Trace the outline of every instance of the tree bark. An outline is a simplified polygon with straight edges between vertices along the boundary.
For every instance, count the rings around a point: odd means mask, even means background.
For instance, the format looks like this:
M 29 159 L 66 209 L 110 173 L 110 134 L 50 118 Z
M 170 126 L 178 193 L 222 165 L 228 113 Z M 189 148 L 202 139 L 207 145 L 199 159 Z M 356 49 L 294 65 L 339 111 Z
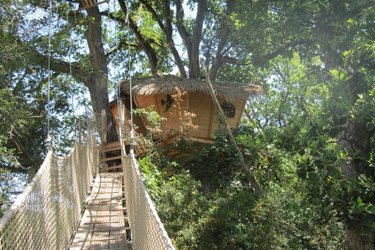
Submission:
M 375 249 L 375 234 L 374 230 L 363 231 L 363 229 L 354 227 L 352 228 L 347 228 L 346 230 L 347 240 L 347 244 L 348 250 L 371 250 Z
M 191 53 L 189 57 L 189 74 L 190 78 L 199 78 L 200 73 L 199 52 L 199 48 L 202 36 L 203 23 L 205 19 L 205 17 L 207 10 L 207 0 L 199 0 L 198 2 L 198 6 L 196 18 L 196 22 L 192 38 L 191 51 Z
M 107 129 L 106 127 L 107 135 L 102 134 L 102 131 L 98 128 L 102 138 L 107 138 L 110 140 L 108 142 L 117 140 L 117 135 L 114 124 L 113 120 L 113 116 L 110 110 L 109 105 L 108 90 L 107 85 L 102 83 L 107 82 L 107 78 L 105 75 L 103 80 L 103 73 L 89 72 L 85 71 L 82 66 L 76 63 L 72 63 L 72 77 L 76 80 L 83 83 L 87 87 L 89 91 L 93 109 L 96 120 L 100 122 L 100 116 L 102 111 L 104 110 L 106 114 L 107 118 Z M 70 66 L 67 62 L 57 59 L 51 58 L 51 64 L 50 66 L 52 71 L 68 74 L 70 73 Z M 31 48 L 31 50 L 34 60 L 37 65 L 41 66 L 46 69 L 48 68 L 48 57 Z
M 343 130 L 337 136 L 340 146 L 352 156 L 352 160 L 344 163 L 342 167 L 343 169 L 344 178 L 349 181 L 358 181 L 358 177 L 362 175 L 365 176 L 373 176 L 373 168 L 368 165 L 362 158 L 364 159 L 370 154 L 371 148 L 369 139 L 370 137 L 370 133 L 367 128 L 366 124 L 346 122 L 343 126 Z M 356 250 L 361 249 L 366 250 L 375 249 L 375 219 L 371 216 L 361 218 L 347 224 L 346 234 L 347 238 L 347 246 L 349 250 Z M 364 201 L 374 203 L 374 200 L 366 200 Z M 355 90 L 355 87 L 351 88 Z
M 228 0 L 227 3 L 225 19 L 222 25 L 221 30 L 221 38 L 218 47 L 216 51 L 216 56 L 210 71 L 210 75 L 209 76 L 211 80 L 215 80 L 216 77 L 220 68 L 221 68 L 224 63 L 223 57 L 224 55 L 223 51 L 225 46 L 227 43 L 228 38 L 230 31 L 230 27 L 229 23 L 230 21 L 229 17 L 233 10 L 234 1 L 232 0 Z
M 93 109 L 96 119 L 99 132 L 104 143 L 109 142 L 113 142 L 118 140 L 117 134 L 114 122 L 114 118 L 111 111 L 109 105 L 108 90 L 107 86 L 102 84 L 103 82 L 102 75 L 93 73 L 85 83 L 88 87 L 91 99 Z M 101 124 L 101 117 L 103 110 L 107 118 L 106 119 L 107 123 L 105 128 L 100 128 Z M 106 134 L 103 133 L 106 132 Z
M 97 7 L 87 9 L 87 13 L 89 17 L 87 21 L 88 23 L 88 27 L 86 32 L 86 36 L 90 53 L 89 57 L 92 68 L 89 78 L 85 82 L 85 83 L 89 90 L 93 109 L 97 122 L 101 121 L 100 117 L 103 111 L 105 112 L 107 120 L 107 127 L 105 130 L 107 133 L 106 137 L 108 142 L 117 141 L 117 134 L 112 113 L 109 106 L 108 87 L 108 70 L 107 66 L 108 64 L 104 50 L 102 39 L 101 16 L 98 7 Z
M 344 163 L 343 162 L 342 168 L 345 179 L 349 182 L 358 183 L 359 176 L 365 176 L 372 179 L 374 175 L 374 169 L 369 164 L 367 160 L 370 156 L 372 150 L 371 145 L 371 137 L 374 132 L 370 131 L 366 120 L 356 119 L 352 119 L 349 113 L 344 116 L 346 122 L 343 124 L 337 124 L 336 127 L 340 127 L 340 131 L 336 137 L 341 148 L 348 153 L 351 159 Z M 362 214 L 358 215 L 354 214 L 352 219 L 346 225 L 347 246 L 349 250 L 366 250 L 375 249 L 375 220 L 373 216 L 367 216 Z M 352 106 L 356 104 L 359 94 L 363 93 L 367 91 L 361 75 L 354 72 L 351 76 L 349 80 L 340 82 L 344 86 L 340 86 L 341 89 L 349 89 L 350 91 L 346 97 L 349 99 Z M 332 69 L 339 65 L 336 60 L 335 60 L 327 56 L 327 65 L 328 69 Z M 359 197 L 364 199 L 364 202 L 374 204 L 375 200 L 373 198 Z M 357 197 L 352 196 L 351 199 L 356 199 Z M 343 117 L 337 117 L 337 121 Z M 334 54 L 335 59 L 339 57 Z
M 343 90 L 347 89 L 351 92 L 343 92 L 348 96 L 345 96 L 353 107 L 355 106 L 359 95 L 368 91 L 368 87 L 366 81 L 358 70 L 348 69 L 342 58 L 341 51 L 343 51 L 352 44 L 344 43 L 333 46 L 330 42 L 341 35 L 342 31 L 337 26 L 332 24 L 344 22 L 347 17 L 353 14 L 347 10 L 344 2 L 338 0 L 334 0 L 322 9 L 321 15 L 318 19 L 316 28 L 321 36 L 318 41 L 323 52 L 322 59 L 325 63 L 327 72 L 330 70 L 339 68 L 346 69 L 350 76 L 346 81 L 340 81 L 341 86 L 337 86 Z M 338 142 L 341 148 L 347 152 L 351 159 L 342 164 L 342 168 L 345 179 L 349 182 L 357 183 L 360 176 L 365 176 L 372 179 L 374 175 L 373 167 L 370 167 L 367 160 L 371 153 L 371 136 L 374 131 L 370 131 L 366 120 L 358 119 L 352 119 L 350 113 L 344 112 L 341 116 L 337 116 L 334 112 L 333 116 L 340 120 L 344 118 L 346 122 L 338 122 L 336 127 L 340 128 L 340 132 L 336 136 Z M 362 250 L 375 249 L 375 220 L 373 216 L 368 216 L 361 214 L 358 215 L 354 214 L 352 219 L 346 223 L 347 248 L 351 250 L 364 249 Z M 375 204 L 373 198 L 359 197 L 364 199 L 364 202 Z M 327 21 L 326 16 L 335 11 L 336 14 Z M 352 196 L 351 199 L 355 199 L 358 197 Z
M 164 10 L 165 14 L 165 24 L 166 22 L 165 29 L 164 33 L 165 32 L 167 43 L 167 45 L 171 52 L 174 58 L 176 64 L 178 68 L 181 75 L 181 77 L 186 78 L 187 76 L 186 70 L 185 70 L 183 62 L 175 46 L 173 39 L 173 38 L 172 15 L 168 0 L 164 0 L 163 3 Z
M 98 7 L 86 9 L 89 17 L 87 20 L 87 30 L 85 34 L 90 52 L 89 57 L 91 67 L 91 71 L 85 70 L 83 66 L 78 63 L 74 63 L 70 64 L 60 59 L 52 58 L 51 59 L 50 69 L 54 71 L 67 74 L 72 73 L 72 75 L 76 80 L 85 84 L 89 91 L 95 117 L 98 122 L 101 121 L 101 115 L 104 110 L 107 118 L 106 130 L 102 130 L 98 127 L 100 133 L 102 138 L 107 138 L 107 142 L 117 141 L 117 134 L 112 113 L 109 106 L 108 85 L 108 64 L 104 50 L 102 39 L 101 16 Z M 47 69 L 48 67 L 48 56 L 42 54 L 33 48 L 29 49 L 34 58 L 35 63 Z M 22 45 L 22 42 L 16 39 L 16 41 Z M 102 131 L 107 131 L 105 136 Z
M 168 49 L 171 51 L 172 55 L 181 75 L 181 77 L 186 78 L 187 74 L 185 68 L 184 69 L 184 64 L 175 46 L 173 38 L 172 15 L 170 7 L 169 2 L 168 0 L 163 0 L 163 6 L 165 25 L 162 20 L 162 19 L 157 13 L 153 7 L 146 1 L 144 0 L 140 0 L 140 1 L 146 8 L 151 14 L 165 35 Z
M 144 53 L 145 52 L 149 62 L 151 71 L 153 75 L 157 75 L 158 71 L 158 63 L 157 54 L 148 41 L 144 38 L 139 29 L 139 28 L 133 20 L 129 14 L 129 26 L 138 40 L 143 49 Z M 122 11 L 126 16 L 128 11 L 124 0 L 118 0 L 119 3 Z
M 193 34 L 189 33 L 184 25 L 184 13 L 182 4 L 181 0 L 175 1 L 176 9 L 176 26 L 178 31 L 187 50 L 188 56 L 189 66 L 188 64 L 189 72 L 189 78 L 199 78 L 200 74 L 199 52 L 199 48 L 202 36 L 203 24 L 207 10 L 207 0 L 198 0 L 198 6 L 195 25 Z
M 175 1 L 176 9 L 176 24 L 177 30 L 187 51 L 188 57 L 190 60 L 191 50 L 191 34 L 189 33 L 184 25 L 184 12 L 181 0 L 177 0 Z

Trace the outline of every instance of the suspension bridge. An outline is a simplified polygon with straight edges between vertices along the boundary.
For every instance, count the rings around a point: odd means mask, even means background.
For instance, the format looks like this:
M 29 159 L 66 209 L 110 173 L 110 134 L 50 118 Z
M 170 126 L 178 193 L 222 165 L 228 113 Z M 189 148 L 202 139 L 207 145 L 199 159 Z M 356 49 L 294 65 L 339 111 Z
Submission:
M 77 142 L 70 154 L 65 157 L 57 157 L 53 152 L 49 151 L 40 169 L 26 189 L 0 221 L 0 249 L 26 249 L 30 250 L 53 249 L 91 250 L 96 249 L 174 249 L 166 231 L 143 184 L 133 150 L 126 154 L 125 146 L 119 143 L 98 145 L 93 130 L 89 129 L 84 142 Z M 108 161 L 117 162 L 117 164 L 109 166 Z
M 131 64 L 129 60 L 129 80 L 123 90 L 119 82 L 117 88 L 117 100 L 111 111 L 118 119 L 117 127 L 119 134 L 119 143 L 106 144 L 106 138 L 101 138 L 102 144 L 97 143 L 93 122 L 89 127 L 85 140 L 82 142 L 80 136 L 70 154 L 64 157 L 57 156 L 50 150 L 36 175 L 23 193 L 0 220 L 0 249 L 8 250 L 21 249 L 35 250 L 54 249 L 88 250 L 101 249 L 129 249 L 150 250 L 175 249 L 159 217 L 152 201 L 143 183 L 134 151 L 134 135 L 133 102 L 140 108 L 154 107 L 165 120 L 163 136 L 167 136 L 173 130 L 180 131 L 189 124 L 188 114 L 196 114 L 201 117 L 197 124 L 199 128 L 191 132 L 190 137 L 201 143 L 212 142 L 218 125 L 217 112 L 224 123 L 232 142 L 236 146 L 242 167 L 248 172 L 247 166 L 229 128 L 238 126 L 242 113 L 235 110 L 243 110 L 249 95 L 263 92 L 261 87 L 256 85 L 234 85 L 230 88 L 228 83 L 215 83 L 215 90 L 206 71 L 207 81 L 201 82 L 169 76 L 151 78 L 133 88 Z M 51 69 L 51 46 L 52 26 L 50 21 L 48 31 L 48 86 L 47 103 L 50 103 Z M 129 132 L 130 150 L 126 152 L 124 142 L 125 112 L 130 116 L 128 127 Z M 87 9 L 109 1 L 83 0 L 79 10 Z M 51 105 L 47 106 L 47 138 L 50 138 L 50 121 Z M 260 193 L 259 186 L 249 171 L 250 181 L 256 192 Z M 53 12 L 53 0 L 48 0 L 49 5 L 48 12 L 51 21 Z M 122 104 L 122 91 L 130 101 L 128 106 Z M 107 128 L 106 117 L 101 116 L 103 120 L 100 127 Z M 71 78 L 72 64 L 69 59 L 70 76 Z M 126 14 L 126 20 L 129 20 L 129 10 Z M 112 9 L 116 9 L 115 0 Z M 100 134 L 107 135 L 106 130 Z M 117 33 L 116 24 L 113 30 Z M 130 30 L 128 21 L 126 27 Z M 116 38 L 117 48 L 119 42 Z M 128 48 L 130 52 L 130 42 Z

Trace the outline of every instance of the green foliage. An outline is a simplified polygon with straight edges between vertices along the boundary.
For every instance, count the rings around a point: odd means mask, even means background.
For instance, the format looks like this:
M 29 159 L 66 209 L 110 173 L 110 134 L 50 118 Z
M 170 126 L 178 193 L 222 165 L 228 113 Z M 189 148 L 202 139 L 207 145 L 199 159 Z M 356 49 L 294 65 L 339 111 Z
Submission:
M 29 181 L 29 175 L 22 173 L 12 172 L 6 169 L 0 168 L 0 217 L 3 215 L 16 199 L 18 195 L 22 193 L 26 186 L 26 185 Z
M 344 228 L 357 228 L 356 235 L 375 235 L 375 181 L 374 177 L 375 157 L 375 86 L 374 8 L 371 0 L 343 1 L 322 0 L 318 1 L 235 1 L 213 0 L 208 2 L 199 49 L 207 67 L 220 64 L 218 78 L 222 80 L 259 83 L 265 88 L 265 95 L 255 96 L 249 100 L 241 126 L 234 133 L 249 168 L 260 183 L 263 191 L 261 197 L 255 197 L 242 172 L 237 153 L 224 131 L 218 132 L 215 144 L 206 146 L 192 144 L 192 157 L 177 162 L 169 159 L 154 147 L 151 134 L 160 130 L 160 116 L 154 112 L 138 110 L 136 114 L 147 118 L 150 134 L 143 140 L 142 149 L 146 156 L 140 162 L 145 181 L 168 231 L 179 249 L 324 249 L 345 248 Z M 36 169 L 44 152 L 43 143 L 45 137 L 46 71 L 35 65 L 29 47 L 46 54 L 48 41 L 45 30 L 49 23 L 45 10 L 46 5 L 39 1 L 22 2 L 5 0 L 0 5 L 0 77 L 0 154 L 2 167 L 10 167 L 18 164 Z M 140 29 L 137 36 L 122 23 L 118 24 L 118 34 L 112 34 L 113 21 L 103 12 L 103 48 L 107 53 L 108 65 L 122 69 L 133 66 L 135 76 L 150 76 L 148 56 L 145 47 L 146 42 L 156 54 L 159 74 L 172 71 L 174 61 L 168 48 L 166 33 L 158 26 L 157 17 L 166 26 L 165 10 L 161 1 L 130 1 L 131 16 Z M 90 54 L 83 42 L 89 19 L 86 12 L 77 14 L 73 19 L 65 19 L 67 9 L 75 9 L 71 2 L 58 5 L 52 21 L 53 28 L 52 53 L 55 58 L 64 59 L 71 56 L 76 66 L 89 73 L 95 72 L 96 66 L 90 63 Z M 62 129 L 61 122 L 74 126 L 68 99 L 72 93 L 83 90 L 62 75 L 53 74 L 52 105 L 52 124 L 57 134 L 64 136 L 55 140 L 63 142 L 70 141 L 65 136 L 73 131 Z M 197 21 L 186 13 L 184 34 L 193 33 Z M 171 8 L 173 34 L 177 34 L 175 5 L 178 1 L 165 1 Z M 130 74 L 125 70 L 111 73 L 113 82 Z M 199 1 L 181 1 L 193 11 Z M 189 55 L 179 52 L 185 67 L 190 61 Z M 117 11 L 114 15 L 119 20 L 124 21 L 124 13 Z M 147 9 L 146 3 L 155 9 L 154 17 Z M 191 44 L 195 37 L 188 37 L 186 44 Z M 130 51 L 124 44 L 130 43 Z M 116 48 L 117 42 L 124 47 Z
M 157 207 L 160 216 L 168 233 L 173 240 L 175 245 L 181 248 L 196 245 L 196 233 L 194 230 L 197 225 L 196 223 L 200 216 L 208 207 L 208 202 L 200 191 L 200 182 L 193 179 L 189 172 L 181 169 L 177 163 L 173 162 L 164 162 L 164 166 L 160 161 L 157 168 L 147 156 L 139 161 L 141 170 L 143 174 L 144 182 Z M 171 177 L 170 173 L 171 171 L 175 172 Z
M 164 224 L 178 249 L 312 249 L 331 249 L 336 247 L 343 248 L 345 243 L 344 228 L 335 206 L 341 194 L 341 175 L 338 167 L 339 151 L 334 141 L 326 137 L 311 138 L 305 142 L 309 147 L 302 150 L 291 151 L 288 145 L 286 149 L 280 140 L 284 139 L 281 132 L 276 133 L 273 127 L 261 134 L 252 123 L 239 127 L 234 133 L 247 161 L 263 187 L 263 195 L 259 198 L 255 197 L 252 190 L 244 180 L 234 148 L 224 131 L 219 131 L 215 144 L 201 147 L 195 145 L 192 159 L 187 162 L 171 162 L 164 157 L 145 157 L 140 162 L 146 185 L 152 196 Z M 270 141 L 264 140 L 268 133 L 282 137 L 272 137 Z M 324 152 L 320 152 L 321 146 L 325 145 Z
M 151 107 L 146 109 L 140 108 L 133 110 L 133 114 L 138 116 L 145 120 L 147 125 L 148 133 L 149 131 L 150 135 L 160 133 L 161 126 L 161 122 L 166 119 L 164 118 L 163 118 Z
M 201 181 L 204 190 L 213 192 L 228 185 L 233 177 L 239 172 L 240 166 L 235 148 L 230 143 L 230 139 L 223 131 L 219 131 L 215 144 L 207 146 L 203 146 L 198 144 L 194 144 L 189 147 L 196 149 L 190 154 L 193 155 L 191 160 L 184 164 L 185 168 L 189 169 L 194 178 Z
M 2 168 L 13 167 L 22 167 L 25 169 L 32 167 L 38 167 L 41 158 L 33 156 L 32 149 L 25 147 L 27 147 L 24 142 L 30 137 L 35 136 L 36 128 L 40 124 L 40 119 L 37 115 L 36 111 L 27 103 L 23 97 L 14 95 L 10 88 L 0 88 L 0 109 L 1 113 L 0 122 L 1 126 L 0 133 L 0 162 Z M 36 143 L 36 141 L 30 141 L 30 143 Z
M 270 184 L 266 193 L 258 202 L 252 211 L 253 217 L 252 226 L 249 231 L 253 238 L 252 242 L 251 249 L 345 249 L 345 237 L 343 224 L 338 221 L 337 215 L 335 209 L 331 207 L 328 214 L 320 215 L 320 208 L 319 204 L 315 204 L 308 201 L 308 198 L 303 195 L 308 192 L 303 182 L 295 180 L 288 185 L 280 186 L 275 183 Z
M 239 249 L 247 249 L 252 245 L 251 235 L 249 231 L 251 227 L 253 214 L 252 209 L 254 206 L 256 200 L 252 194 L 252 190 L 246 187 L 243 187 L 239 180 L 234 180 L 228 188 L 219 192 L 213 197 L 209 208 L 199 220 L 199 225 L 196 229 L 198 236 L 197 244 L 194 249 L 226 249 L 230 248 Z

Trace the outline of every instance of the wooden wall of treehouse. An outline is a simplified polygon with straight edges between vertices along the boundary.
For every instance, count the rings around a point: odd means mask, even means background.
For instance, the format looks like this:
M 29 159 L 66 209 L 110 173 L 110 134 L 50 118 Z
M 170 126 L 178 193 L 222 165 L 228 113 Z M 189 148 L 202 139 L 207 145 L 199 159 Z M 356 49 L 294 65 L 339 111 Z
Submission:
M 214 140 L 216 131 L 219 126 L 219 117 L 217 108 L 210 95 L 197 91 L 193 92 L 171 94 L 169 98 L 167 94 L 143 95 L 134 96 L 135 108 L 151 108 L 160 114 L 160 116 L 165 119 L 161 124 L 162 133 L 155 139 L 166 139 L 177 136 L 183 136 L 193 140 L 208 143 Z M 245 105 L 246 99 L 227 100 L 222 96 L 218 96 L 219 101 L 226 114 L 226 121 L 231 128 L 238 127 Z M 138 118 L 135 122 L 136 126 L 143 131 L 137 131 L 143 133 L 144 127 L 148 125 L 147 120 Z M 116 100 L 112 106 L 112 113 L 117 119 L 118 115 L 118 108 Z M 129 121 L 129 113 L 128 110 L 124 112 L 125 121 Z M 170 107 L 167 103 L 168 99 L 173 101 Z M 118 127 L 118 121 L 116 121 L 116 127 Z M 130 124 L 126 122 L 127 128 Z

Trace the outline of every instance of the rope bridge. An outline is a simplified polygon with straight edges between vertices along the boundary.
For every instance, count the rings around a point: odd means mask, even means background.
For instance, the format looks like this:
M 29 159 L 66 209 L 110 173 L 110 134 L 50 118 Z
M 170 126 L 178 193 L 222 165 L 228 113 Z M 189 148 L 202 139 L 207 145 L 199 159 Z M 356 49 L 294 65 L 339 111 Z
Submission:
M 99 172 L 99 149 L 92 131 L 89 130 L 86 142 L 82 144 L 76 143 L 71 153 L 65 157 L 58 157 L 49 151 L 41 167 L 25 191 L 12 206 L 0 221 L 0 249 L 26 249 L 30 250 L 51 249 L 67 249 L 72 246 L 83 221 L 84 208 L 89 207 L 87 201 L 94 200 L 94 196 L 99 197 L 109 190 L 104 188 L 95 191 L 95 183 L 104 179 L 100 177 L 93 181 L 95 176 L 102 176 Z M 172 244 L 159 218 L 152 202 L 143 184 L 133 152 L 129 157 L 125 155 L 124 145 L 122 145 L 123 173 L 118 173 L 123 180 L 126 200 L 126 206 L 125 213 L 128 217 L 129 230 L 123 230 L 129 234 L 124 233 L 117 236 L 130 243 L 132 249 L 174 249 Z M 102 220 L 111 221 L 110 214 Z M 95 249 L 89 246 L 78 249 Z M 127 249 L 127 244 L 118 249 Z M 97 208 L 105 206 L 97 203 Z M 106 183 L 102 185 L 108 185 L 108 178 Z M 114 198 L 113 192 L 110 196 Z M 111 186 L 113 181 L 109 181 Z M 106 249 L 102 247 L 97 249 Z

